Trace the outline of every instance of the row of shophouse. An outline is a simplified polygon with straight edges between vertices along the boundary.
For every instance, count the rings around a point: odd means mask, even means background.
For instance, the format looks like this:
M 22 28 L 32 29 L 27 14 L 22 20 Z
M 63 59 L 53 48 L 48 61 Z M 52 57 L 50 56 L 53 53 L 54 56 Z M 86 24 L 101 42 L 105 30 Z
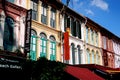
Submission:
M 22 53 L 22 54 L 26 54 L 26 57 L 32 59 L 32 60 L 36 60 L 40 57 L 45 57 L 50 60 L 60 61 L 61 62 L 74 65 L 83 64 L 96 64 L 113 68 L 119 68 L 120 66 L 120 38 L 100 25 L 89 18 L 77 13 L 58 0 L 10 0 L 6 0 L 6 2 L 2 0 L 0 0 L 0 49 L 12 52 L 14 52 L 19 49 Z M 26 14 L 28 10 L 32 10 L 32 15 L 31 28 L 26 33 L 26 28 L 30 25 L 29 23 L 26 27 L 26 19 L 27 20 L 26 16 L 31 17 Z M 30 41 L 28 41 L 30 45 L 30 50 L 27 51 L 29 52 L 25 52 L 25 44 L 26 34 L 30 34 Z M 30 32 L 31 34 L 27 33 Z

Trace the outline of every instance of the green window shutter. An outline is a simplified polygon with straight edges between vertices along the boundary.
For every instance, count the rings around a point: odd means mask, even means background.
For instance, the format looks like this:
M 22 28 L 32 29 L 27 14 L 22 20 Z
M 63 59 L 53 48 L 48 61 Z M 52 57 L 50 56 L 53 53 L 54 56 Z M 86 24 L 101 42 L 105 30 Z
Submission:
M 40 44 L 41 49 L 40 53 L 40 57 L 46 57 L 47 55 L 47 40 L 43 38 L 41 38 L 41 46 Z
M 56 60 L 56 42 L 52 41 L 51 41 L 50 46 L 50 60 L 52 60 L 52 61 Z
M 30 58 L 30 59 L 35 60 L 36 60 L 36 36 L 32 35 L 31 38 L 31 39 L 30 52 L 30 56 L 29 54 Z

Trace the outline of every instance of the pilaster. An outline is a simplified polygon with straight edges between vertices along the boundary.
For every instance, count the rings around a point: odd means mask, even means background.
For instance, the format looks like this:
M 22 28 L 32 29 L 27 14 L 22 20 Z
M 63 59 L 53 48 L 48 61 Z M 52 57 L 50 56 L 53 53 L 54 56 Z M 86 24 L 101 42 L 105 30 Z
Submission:
M 40 1 L 38 1 L 38 22 L 42 23 L 41 22 L 41 8 L 42 2 Z
M 50 18 L 51 14 L 51 6 L 48 6 L 47 13 L 48 11 L 47 17 L 48 15 L 47 21 L 47 25 L 50 26 L 50 20 L 51 16 Z

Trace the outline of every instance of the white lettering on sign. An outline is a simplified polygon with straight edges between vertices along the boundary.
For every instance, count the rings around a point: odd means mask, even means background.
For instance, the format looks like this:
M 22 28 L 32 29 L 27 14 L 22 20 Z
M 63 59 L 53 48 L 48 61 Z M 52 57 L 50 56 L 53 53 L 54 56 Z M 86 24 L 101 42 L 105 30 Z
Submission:
M 12 65 L 4 64 L 0 64 L 0 67 L 3 68 L 11 68 L 18 69 L 22 69 L 22 67 L 17 65 Z

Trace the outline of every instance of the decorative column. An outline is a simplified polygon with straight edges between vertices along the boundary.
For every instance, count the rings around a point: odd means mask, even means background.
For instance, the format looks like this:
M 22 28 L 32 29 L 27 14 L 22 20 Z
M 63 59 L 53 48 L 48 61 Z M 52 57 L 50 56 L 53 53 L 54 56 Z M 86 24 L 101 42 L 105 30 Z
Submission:
M 55 18 L 56 24 L 56 29 L 59 30 L 60 30 L 59 19 L 60 19 L 59 16 L 59 12 L 60 11 L 56 10 L 56 18 L 55 16 L 56 20 Z
M 51 14 L 51 6 L 48 6 L 48 7 L 47 11 L 48 9 L 47 13 L 48 11 L 47 16 L 48 16 L 47 21 L 47 25 L 50 26 L 50 22 Z
M 38 22 L 42 23 L 41 22 L 41 8 L 42 2 L 39 0 L 38 3 Z
M 56 40 L 56 61 L 62 61 L 61 58 L 61 46 L 60 42 L 57 42 Z
M 51 40 L 47 39 L 47 59 L 50 60 L 50 57 L 51 51 L 50 47 L 51 43 L 50 45 L 50 41 Z
M 27 9 L 28 9 L 32 8 L 30 6 L 30 0 L 27 0 L 27 6 L 26 4 Z
M 75 64 L 79 64 L 78 52 L 78 49 L 75 45 L 75 51 L 74 49 L 75 53 Z
M 98 33 L 98 47 L 102 47 L 102 37 L 99 31 Z
M 40 46 L 41 48 L 40 43 L 40 38 L 38 34 L 36 37 L 36 58 L 39 58 L 40 56 Z

